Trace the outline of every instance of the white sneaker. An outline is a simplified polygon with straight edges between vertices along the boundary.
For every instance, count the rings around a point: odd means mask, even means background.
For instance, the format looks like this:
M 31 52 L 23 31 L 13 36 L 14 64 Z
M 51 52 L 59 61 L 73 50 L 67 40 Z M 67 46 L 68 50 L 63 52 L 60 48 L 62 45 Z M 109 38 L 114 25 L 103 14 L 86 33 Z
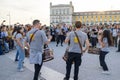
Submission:
M 102 67 L 100 66 L 97 68 L 102 69 Z
M 18 70 L 20 71 L 18 72 L 23 72 L 25 70 L 22 68 Z
M 101 73 L 109 75 L 111 73 L 108 71 L 104 71 Z

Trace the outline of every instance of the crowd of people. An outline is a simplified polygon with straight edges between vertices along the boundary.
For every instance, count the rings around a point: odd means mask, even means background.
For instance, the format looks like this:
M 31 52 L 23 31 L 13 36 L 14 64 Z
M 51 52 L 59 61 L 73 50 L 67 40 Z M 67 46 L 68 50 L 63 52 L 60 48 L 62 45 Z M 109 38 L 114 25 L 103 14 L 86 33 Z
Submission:
M 73 63 L 74 62 L 75 67 L 74 80 L 78 80 L 78 78 L 79 66 L 81 65 L 81 61 L 82 51 L 79 47 L 78 42 L 76 39 L 75 34 L 72 32 L 74 31 L 76 32 L 79 38 L 81 43 L 84 47 L 87 45 L 87 47 L 83 52 L 88 51 L 86 50 L 90 47 L 88 46 L 96 47 L 101 46 L 101 53 L 99 57 L 100 61 L 100 65 L 103 69 L 103 71 L 108 72 L 109 69 L 108 68 L 106 63 L 105 62 L 105 57 L 108 52 L 109 54 L 109 46 L 113 46 L 117 48 L 117 51 L 115 52 L 120 52 L 120 24 L 106 25 L 94 25 L 90 26 L 84 25 L 79 21 L 76 22 L 74 26 L 67 26 L 66 24 L 60 25 L 59 24 L 55 26 L 56 25 L 50 25 L 52 26 L 48 27 L 45 25 L 42 26 L 39 20 L 34 20 L 32 25 L 28 24 L 24 25 L 20 24 L 16 24 L 12 26 L 8 26 L 3 24 L 0 25 L 0 55 L 5 55 L 3 54 L 9 53 L 9 51 L 16 49 L 16 52 L 15 61 L 18 61 L 18 71 L 24 71 L 23 66 L 25 56 L 29 56 L 30 60 L 30 63 L 34 64 L 34 67 L 35 71 L 33 80 L 38 80 L 38 76 L 43 63 L 42 58 L 43 47 L 44 45 L 48 45 L 50 42 L 51 41 L 56 42 L 56 47 L 59 47 L 59 43 L 62 46 L 64 46 L 64 42 L 69 44 L 69 56 L 67 61 L 66 62 L 66 75 L 64 79 L 65 80 L 69 80 L 71 68 L 71 66 Z M 90 45 L 89 43 L 90 41 Z

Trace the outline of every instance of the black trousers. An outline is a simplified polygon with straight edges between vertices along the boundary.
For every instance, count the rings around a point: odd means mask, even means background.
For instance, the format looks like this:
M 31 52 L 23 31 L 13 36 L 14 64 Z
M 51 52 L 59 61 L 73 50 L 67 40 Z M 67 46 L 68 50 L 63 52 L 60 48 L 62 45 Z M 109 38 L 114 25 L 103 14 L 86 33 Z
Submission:
M 34 76 L 33 80 L 38 80 L 38 77 L 43 63 L 42 61 L 41 65 L 37 64 L 34 64 L 34 70 L 35 68 Z
M 61 46 L 63 44 L 64 40 L 64 35 L 58 35 L 57 38 L 57 46 L 61 41 Z
M 77 53 L 69 52 L 68 57 L 68 59 L 66 63 L 67 64 L 66 67 L 66 79 L 69 80 L 71 71 L 71 67 L 74 62 L 74 80 L 78 80 L 79 67 L 81 64 L 81 60 L 82 62 L 81 58 L 81 54 L 79 53 Z
M 104 71 L 108 71 L 108 69 L 107 65 L 105 61 L 105 57 L 108 52 L 101 51 L 99 58 L 100 64 L 100 65 L 103 69 Z
M 97 38 L 95 37 L 91 37 L 91 39 L 92 47 L 96 47 L 97 42 Z
M 113 37 L 113 41 L 116 48 L 117 46 L 117 37 Z

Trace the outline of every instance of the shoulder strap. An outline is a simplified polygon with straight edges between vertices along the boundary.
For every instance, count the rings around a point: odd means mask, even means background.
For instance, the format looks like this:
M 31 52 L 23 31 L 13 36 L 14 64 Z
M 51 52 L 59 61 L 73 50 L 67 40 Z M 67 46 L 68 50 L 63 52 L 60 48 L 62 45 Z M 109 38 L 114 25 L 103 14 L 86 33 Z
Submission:
M 30 40 L 29 44 L 30 44 L 34 35 L 38 30 L 36 30 L 32 35 L 30 38 Z
M 83 53 L 82 49 L 83 51 L 82 46 L 82 45 L 78 36 L 76 32 L 74 31 L 75 34 L 77 38 L 79 44 L 80 50 L 81 48 L 81 53 Z
M 16 33 L 14 37 L 15 38 L 17 37 L 15 36 L 19 33 Z

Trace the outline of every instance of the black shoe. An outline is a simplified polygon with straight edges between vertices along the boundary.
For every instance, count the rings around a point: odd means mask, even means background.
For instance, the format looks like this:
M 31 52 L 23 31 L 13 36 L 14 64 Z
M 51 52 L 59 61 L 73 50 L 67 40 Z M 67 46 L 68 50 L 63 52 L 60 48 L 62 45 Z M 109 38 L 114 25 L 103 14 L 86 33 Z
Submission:
M 9 53 L 9 51 L 5 51 L 5 53 Z
M 58 45 L 55 46 L 58 47 Z
M 15 59 L 15 62 L 19 61 L 17 60 L 19 59 Z
M 118 49 L 116 52 L 120 52 Z
M 62 47 L 64 46 L 62 45 L 61 45 Z
M 66 77 L 62 80 L 68 80 L 70 80 L 66 78 Z

